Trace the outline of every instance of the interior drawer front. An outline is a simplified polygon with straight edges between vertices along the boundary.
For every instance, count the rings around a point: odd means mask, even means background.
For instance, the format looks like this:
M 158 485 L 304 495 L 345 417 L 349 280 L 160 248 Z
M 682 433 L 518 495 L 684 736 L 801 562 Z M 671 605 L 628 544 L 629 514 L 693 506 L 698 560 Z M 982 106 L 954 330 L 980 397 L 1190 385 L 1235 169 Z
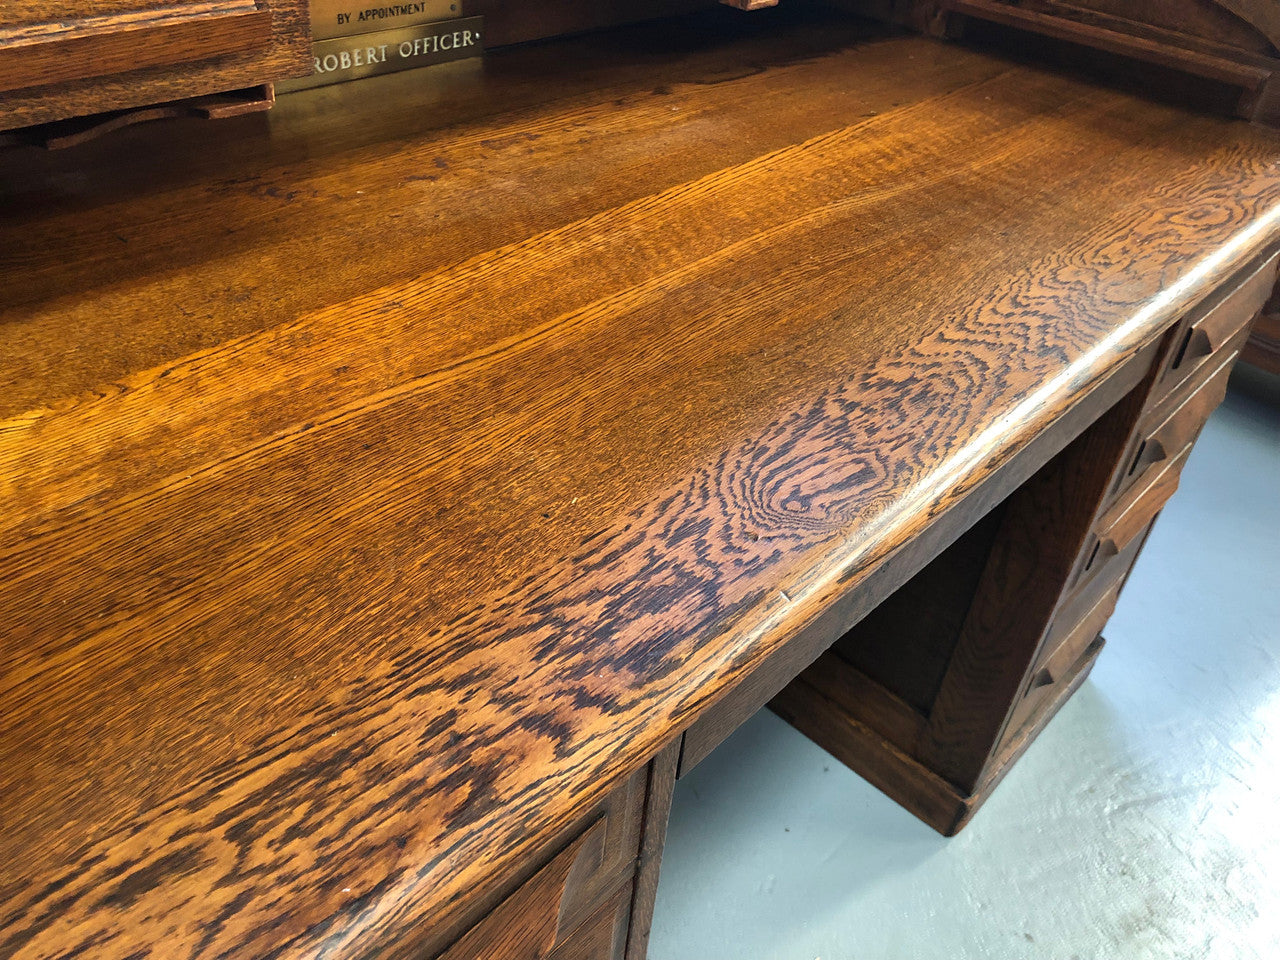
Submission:
M 1111 497 L 1112 501 L 1130 490 L 1147 486 L 1165 465 L 1188 445 L 1194 442 L 1209 416 L 1223 402 L 1238 349 L 1228 349 L 1217 365 L 1206 364 L 1201 373 L 1188 384 L 1185 393 L 1175 394 L 1151 412 L 1150 422 L 1141 429 L 1132 449 L 1127 454 L 1124 468 Z M 1243 329 L 1231 345 L 1241 343 L 1245 334 Z
M 1268 300 L 1275 286 L 1277 273 L 1277 255 L 1273 255 L 1206 313 L 1190 315 L 1180 326 L 1161 372 L 1157 390 L 1160 395 L 1166 395 L 1188 379 L 1239 333 L 1246 328 Z
M 75 118 L 98 117 L 107 114 L 209 97 L 215 100 L 161 108 L 160 116 L 188 111 L 233 112 L 243 97 L 218 97 L 309 72 L 311 47 L 306 0 L 139 0 L 126 6 L 111 0 L 60 0 L 51 8 L 22 4 L 0 17 L 0 132 Z
M 647 767 L 607 799 L 586 826 L 529 879 L 513 891 L 440 956 L 438 960 L 538 960 L 580 957 L 605 960 L 613 955 L 586 946 L 613 941 L 601 931 L 604 926 L 614 929 L 623 890 L 629 891 L 624 899 L 629 909 L 631 882 L 638 857 L 647 781 Z M 626 911 L 621 921 L 625 938 Z
M 176 4 L 135 12 L 83 16 L 75 19 L 17 25 L 0 29 L 0 92 L 114 75 L 152 67 L 173 65 L 264 49 L 272 40 L 271 14 L 251 0 L 215 0 L 211 2 Z

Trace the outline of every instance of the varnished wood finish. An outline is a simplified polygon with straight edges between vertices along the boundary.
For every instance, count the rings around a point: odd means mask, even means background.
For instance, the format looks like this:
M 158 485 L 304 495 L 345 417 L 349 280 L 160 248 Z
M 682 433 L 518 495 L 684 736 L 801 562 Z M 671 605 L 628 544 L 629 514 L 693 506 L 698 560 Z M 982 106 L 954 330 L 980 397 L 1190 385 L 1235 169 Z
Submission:
M 1159 399 L 1193 377 L 1206 363 L 1218 363 L 1225 346 L 1247 327 L 1262 308 L 1275 284 L 1277 265 L 1275 258 L 1268 258 L 1223 301 L 1186 318 L 1176 334 L 1176 342 L 1161 372 L 1158 392 L 1153 399 Z
M 0 52 L 0 91 L 48 85 L 146 68 L 207 59 L 218 56 L 260 49 L 271 43 L 270 12 L 258 9 L 252 0 L 226 0 L 198 5 L 196 11 L 178 7 L 167 16 L 143 15 L 86 18 L 78 23 L 75 32 L 61 29 L 62 25 L 34 24 L 19 31 L 10 31 Z
M 660 844 L 665 827 L 664 803 L 670 804 L 670 792 L 663 793 L 663 778 L 669 764 L 659 756 L 655 762 L 640 769 L 596 804 L 578 809 L 578 820 L 565 829 L 542 835 L 533 849 L 497 883 L 476 891 L 435 914 L 376 953 L 378 960 L 417 960 L 442 954 L 442 960 L 474 956 L 479 960 L 553 956 L 579 938 L 578 929 L 600 913 L 603 905 L 632 883 L 643 863 L 651 859 L 654 840 Z M 640 903 L 637 916 L 649 918 Z
M 468 16 L 485 16 L 485 45 L 490 48 L 635 23 L 646 20 L 688 13 L 712 5 L 716 0 L 543 0 L 533 3 L 516 0 L 461 0 L 461 11 Z
M 252 88 L 179 100 L 147 107 L 103 113 L 64 121 L 42 124 L 0 134 L 0 146 L 34 145 L 49 149 L 65 149 L 75 147 L 129 126 L 155 121 L 188 117 L 207 119 L 221 119 L 263 112 L 270 109 L 275 103 L 275 92 L 272 83 Z
M 672 751 L 665 751 L 653 765 L 633 777 L 592 816 L 590 823 L 555 856 L 440 955 L 441 960 L 623 960 L 636 891 L 637 866 L 643 867 L 643 877 L 656 879 L 655 843 L 659 853 L 670 805 L 673 766 Z M 435 922 L 413 946 L 401 943 L 395 953 L 405 956 L 432 956 L 445 931 Z M 652 910 L 651 900 L 634 910 L 647 926 Z
M 798 729 L 819 742 L 836 757 L 944 836 L 954 836 L 968 823 L 1016 761 L 1054 715 L 1087 678 L 1104 643 L 1098 637 L 1066 676 L 1045 692 L 1029 722 L 1012 733 L 990 767 L 987 777 L 971 792 L 963 790 L 929 769 L 920 760 L 850 714 L 839 701 L 828 698 L 813 682 L 821 663 L 792 682 L 770 703 L 770 708 Z M 849 669 L 842 661 L 835 661 L 837 672 Z
M 1138 431 L 1136 447 L 1127 455 L 1115 489 L 1116 498 L 1132 488 L 1139 488 L 1147 484 L 1156 471 L 1194 441 L 1209 415 L 1224 399 L 1230 372 L 1239 352 L 1231 349 L 1216 368 L 1211 365 L 1204 371 L 1207 375 L 1202 382 L 1191 384 L 1189 391 L 1183 391 L 1158 405 L 1146 416 Z
M 6 198 L 0 332 L 0 684 L 6 712 L 0 750 L 0 955 L 356 957 L 379 954 L 432 925 L 449 926 L 509 878 L 842 597 L 849 597 L 946 517 L 976 511 L 973 496 L 1275 237 L 1280 215 L 1280 148 L 1271 136 L 916 37 L 871 41 L 858 29 L 728 11 L 678 32 L 687 46 L 604 37 L 493 56 L 484 73 L 445 71 L 439 111 L 388 94 L 410 88 L 402 78 L 297 94 L 265 118 L 229 119 L 219 131 L 131 129 L 73 159 L 12 150 L 0 163 Z M 343 112 L 372 104 L 359 126 Z
M 1148 372 L 1155 344 L 1145 349 L 1056 418 L 1051 427 L 1041 432 L 993 473 L 983 478 L 946 512 L 933 518 L 913 539 L 847 589 L 833 596 L 816 618 L 761 661 L 714 706 L 704 712 L 685 732 L 680 760 L 681 776 L 698 764 L 741 723 L 772 699 L 802 670 L 885 602 L 894 605 L 896 592 L 971 526 L 974 517 L 994 508 L 1107 409 L 1136 386 Z M 917 662 L 919 650 L 899 648 L 905 659 Z M 921 616 L 918 608 L 911 615 Z
M 626 957 L 629 922 L 629 912 L 634 896 L 631 883 L 622 888 L 611 900 L 599 908 L 596 913 L 550 954 L 547 960 L 622 960 Z
M 1003 514 L 1003 503 L 880 605 L 836 642 L 833 652 L 878 685 L 921 712 L 928 712 L 935 700 L 951 657 L 969 604 L 975 592 Z
M 310 44 L 305 0 L 140 0 L 123 5 L 75 0 L 48 4 L 23 2 L 6 5 L 0 18 L 0 130 L 153 105 L 256 86 L 308 72 Z
M 482 960 L 499 956 L 507 960 L 539 960 L 546 957 L 577 928 L 572 926 L 562 936 L 558 926 L 558 907 L 574 871 L 600 858 L 604 843 L 605 822 L 598 821 L 457 943 L 443 954 L 439 960 Z

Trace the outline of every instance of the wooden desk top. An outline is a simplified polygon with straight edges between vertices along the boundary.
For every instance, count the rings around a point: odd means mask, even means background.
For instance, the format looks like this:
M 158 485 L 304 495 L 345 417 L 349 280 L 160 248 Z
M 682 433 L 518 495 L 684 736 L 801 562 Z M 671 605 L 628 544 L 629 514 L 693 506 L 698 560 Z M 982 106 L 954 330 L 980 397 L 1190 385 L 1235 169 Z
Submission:
M 5 213 L 0 330 L 0 697 L 0 955 L 28 958 L 81 949 L 93 957 L 354 956 L 421 924 L 446 922 L 466 894 L 488 884 L 669 740 L 840 592 L 850 589 L 1203 294 L 1274 240 L 1280 220 L 1280 139 L 920 38 L 867 39 L 867 29 L 725 15 L 683 30 L 678 55 L 651 30 L 509 51 L 424 89 L 413 74 L 293 96 L 265 119 L 142 128 L 71 154 L 0 157 Z

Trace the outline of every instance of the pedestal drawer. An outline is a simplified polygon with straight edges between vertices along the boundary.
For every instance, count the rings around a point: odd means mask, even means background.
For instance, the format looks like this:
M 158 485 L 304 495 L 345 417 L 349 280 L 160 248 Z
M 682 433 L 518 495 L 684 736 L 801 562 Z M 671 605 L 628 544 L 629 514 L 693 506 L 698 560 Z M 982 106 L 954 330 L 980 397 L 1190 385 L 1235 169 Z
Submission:
M 611 796 L 597 810 L 592 820 L 526 881 L 505 898 L 437 959 L 448 960 L 615 960 L 625 943 L 633 878 L 638 857 L 648 774 L 647 767 Z
M 1160 468 L 1146 485 L 1132 488 L 1126 495 L 1115 502 L 1098 521 L 1093 534 L 1074 575 L 1070 591 L 1072 600 L 1090 583 L 1106 571 L 1115 571 L 1115 575 L 1123 575 L 1132 559 L 1124 556 L 1131 551 L 1136 556 L 1142 534 L 1177 489 L 1181 471 L 1191 450 L 1189 443 L 1175 457 Z
M 1061 680 L 1094 638 L 1099 635 L 1114 610 L 1127 572 L 1127 567 L 1100 591 L 1089 591 L 1086 596 L 1090 603 L 1066 607 L 1056 619 L 1047 639 L 1033 666 L 1027 691 L 1030 692 Z
M 1145 486 L 1172 457 L 1194 442 L 1209 416 L 1224 399 L 1234 362 L 1239 353 L 1238 348 L 1224 351 L 1215 364 L 1206 364 L 1202 374 L 1148 412 L 1131 448 L 1127 451 L 1122 472 L 1116 481 L 1109 503 L 1130 489 Z M 1232 342 L 1232 348 L 1242 344 L 1246 333 L 1243 329 Z
M 1175 335 L 1173 348 L 1166 359 L 1157 383 L 1157 396 L 1165 396 L 1186 381 L 1237 334 L 1246 328 L 1266 303 L 1275 285 L 1277 272 L 1277 255 L 1273 255 L 1214 306 L 1198 314 L 1194 313 L 1182 322 Z

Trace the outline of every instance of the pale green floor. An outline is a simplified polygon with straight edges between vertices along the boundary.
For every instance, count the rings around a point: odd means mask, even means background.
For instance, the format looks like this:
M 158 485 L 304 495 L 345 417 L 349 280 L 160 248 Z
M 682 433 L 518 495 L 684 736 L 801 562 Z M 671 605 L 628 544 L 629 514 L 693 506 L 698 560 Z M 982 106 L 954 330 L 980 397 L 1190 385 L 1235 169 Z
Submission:
M 939 837 L 767 711 L 756 716 L 677 787 L 650 950 L 652 960 L 862 960 L 998 958 L 1117 960 L 1132 958 L 1280 958 L 1280 380 L 1241 370 L 1185 468 L 1181 489 L 1161 516 L 1106 633 L 1109 643 L 1091 677 L 1034 744 L 965 832 L 950 840 Z

